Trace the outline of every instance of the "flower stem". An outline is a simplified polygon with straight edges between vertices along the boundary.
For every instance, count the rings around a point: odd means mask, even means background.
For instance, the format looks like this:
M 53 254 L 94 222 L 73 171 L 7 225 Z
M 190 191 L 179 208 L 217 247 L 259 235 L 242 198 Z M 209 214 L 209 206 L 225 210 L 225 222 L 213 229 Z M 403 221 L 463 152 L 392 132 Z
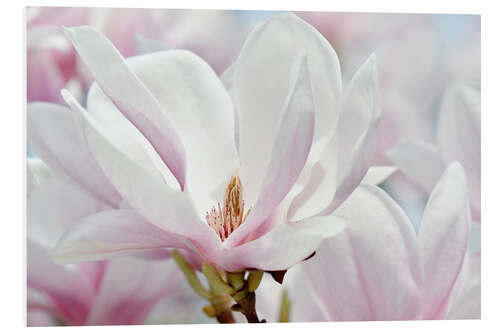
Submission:
M 224 323 L 228 324 L 231 323 L 235 323 L 234 317 L 233 316 L 231 310 L 229 310 L 229 309 L 225 311 L 216 316 L 217 319 L 219 323 Z

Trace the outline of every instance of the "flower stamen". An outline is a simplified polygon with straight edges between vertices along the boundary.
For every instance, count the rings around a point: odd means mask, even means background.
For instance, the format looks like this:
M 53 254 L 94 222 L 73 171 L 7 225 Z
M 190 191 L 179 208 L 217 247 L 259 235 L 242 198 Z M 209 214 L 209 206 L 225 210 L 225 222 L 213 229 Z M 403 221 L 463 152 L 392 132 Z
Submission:
M 228 238 L 230 234 L 240 226 L 246 219 L 251 209 L 248 209 L 245 214 L 245 204 L 243 198 L 243 191 L 241 181 L 236 171 L 232 176 L 225 190 L 223 207 L 222 208 L 219 202 L 216 209 L 215 205 L 209 212 L 206 212 L 206 220 L 209 226 L 213 228 L 221 239 L 223 241 Z

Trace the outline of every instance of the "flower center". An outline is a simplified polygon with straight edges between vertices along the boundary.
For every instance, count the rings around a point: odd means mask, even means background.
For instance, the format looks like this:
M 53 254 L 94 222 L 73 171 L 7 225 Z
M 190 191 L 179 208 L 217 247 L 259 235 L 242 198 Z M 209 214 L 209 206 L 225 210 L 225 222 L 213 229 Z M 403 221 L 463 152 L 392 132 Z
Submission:
M 232 176 L 225 190 L 223 206 L 219 203 L 208 212 L 206 212 L 206 220 L 209 226 L 212 227 L 223 241 L 229 237 L 229 235 L 245 221 L 251 209 L 248 209 L 245 214 L 244 209 L 243 191 L 241 181 L 236 171 Z

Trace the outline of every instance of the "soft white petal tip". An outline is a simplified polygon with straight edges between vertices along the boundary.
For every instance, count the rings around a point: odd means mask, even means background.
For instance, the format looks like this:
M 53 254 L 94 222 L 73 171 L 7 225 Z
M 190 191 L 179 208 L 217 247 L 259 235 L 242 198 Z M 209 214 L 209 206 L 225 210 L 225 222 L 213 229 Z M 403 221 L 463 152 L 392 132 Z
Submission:
M 74 98 L 70 92 L 66 89 L 62 89 L 61 91 L 61 95 L 66 103 L 69 105 L 71 105 L 74 100 Z

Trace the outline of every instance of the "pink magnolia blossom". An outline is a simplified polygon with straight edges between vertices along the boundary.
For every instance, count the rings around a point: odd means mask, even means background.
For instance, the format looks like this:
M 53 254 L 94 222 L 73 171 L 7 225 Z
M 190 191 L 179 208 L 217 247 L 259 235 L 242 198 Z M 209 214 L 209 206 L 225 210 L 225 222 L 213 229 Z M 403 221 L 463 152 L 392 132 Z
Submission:
M 411 223 L 400 207 L 380 188 L 366 184 L 359 186 L 347 200 L 335 212 L 347 221 L 347 228 L 343 233 L 322 243 L 313 258 L 294 267 L 283 283 L 289 291 L 292 304 L 291 321 L 341 321 L 439 319 L 471 319 L 480 317 L 480 253 L 471 254 L 467 250 L 471 222 L 464 169 L 458 162 L 453 162 L 446 170 L 430 196 L 418 234 L 416 234 Z
M 435 138 L 435 145 L 412 138 L 402 138 L 386 153 L 400 170 L 425 191 L 429 193 L 447 164 L 454 160 L 459 161 L 463 166 L 467 175 L 467 182 L 473 217 L 478 222 L 481 218 L 480 193 L 481 171 L 480 98 L 480 87 L 472 84 L 456 82 L 450 85 L 444 95 L 439 115 Z
M 28 165 L 27 256 L 28 304 L 28 326 L 43 326 L 54 325 L 58 321 L 66 325 L 141 324 L 157 302 L 174 292 L 179 284 L 181 276 L 173 261 L 152 261 L 137 257 L 124 257 L 105 262 L 104 261 L 71 265 L 58 265 L 51 259 L 50 252 L 65 230 L 82 218 L 112 207 L 78 185 L 74 185 L 54 176 L 52 171 L 39 159 L 30 159 Z M 72 142 L 68 142 L 67 148 L 84 148 L 72 146 Z M 117 215 L 122 211 L 116 210 Z
M 89 9 L 79 8 L 33 7 L 27 7 L 27 16 L 27 97 L 28 102 L 41 101 L 64 103 L 59 93 L 62 88 L 69 88 L 76 94 L 80 93 L 82 88 L 80 80 L 77 74 L 77 60 L 76 55 L 60 28 L 61 25 L 69 25 L 73 24 L 80 25 L 88 21 Z
M 143 48 L 143 39 L 157 40 L 154 50 L 172 48 L 188 49 L 200 55 L 220 74 L 235 58 L 247 32 L 247 25 L 238 23 L 234 14 L 222 11 L 210 10 L 188 11 L 178 10 L 98 8 L 31 7 L 27 10 L 27 71 L 28 81 L 27 90 L 28 102 L 41 101 L 64 103 L 60 94 L 61 89 L 66 88 L 79 97 L 87 89 L 93 80 L 77 56 L 69 41 L 65 37 L 60 26 L 76 26 L 87 24 L 97 29 L 110 39 L 121 53 L 127 57 L 153 50 Z M 212 47 L 216 43 L 218 47 Z
M 125 60 L 111 43 L 99 32 L 89 27 L 66 29 L 66 34 L 96 80 L 88 94 L 86 111 L 66 90 L 63 95 L 71 110 L 46 104 L 29 105 L 28 110 L 30 143 L 54 172 L 83 185 L 88 192 L 95 194 L 113 208 L 82 218 L 61 239 L 52 254 L 60 263 L 107 259 L 150 249 L 179 248 L 192 264 L 199 268 L 202 261 L 209 261 L 227 272 L 249 267 L 264 270 L 284 270 L 308 257 L 324 239 L 335 235 L 345 228 L 343 220 L 331 215 L 365 177 L 376 147 L 379 119 L 375 57 L 371 56 L 359 70 L 343 93 L 338 58 L 329 44 L 313 27 L 290 13 L 271 18 L 255 28 L 246 41 L 238 58 L 220 80 L 210 67 L 198 57 L 187 51 L 173 50 L 150 53 Z M 78 144 L 79 149 L 69 149 L 67 144 Z M 85 176 L 94 175 L 92 183 Z

